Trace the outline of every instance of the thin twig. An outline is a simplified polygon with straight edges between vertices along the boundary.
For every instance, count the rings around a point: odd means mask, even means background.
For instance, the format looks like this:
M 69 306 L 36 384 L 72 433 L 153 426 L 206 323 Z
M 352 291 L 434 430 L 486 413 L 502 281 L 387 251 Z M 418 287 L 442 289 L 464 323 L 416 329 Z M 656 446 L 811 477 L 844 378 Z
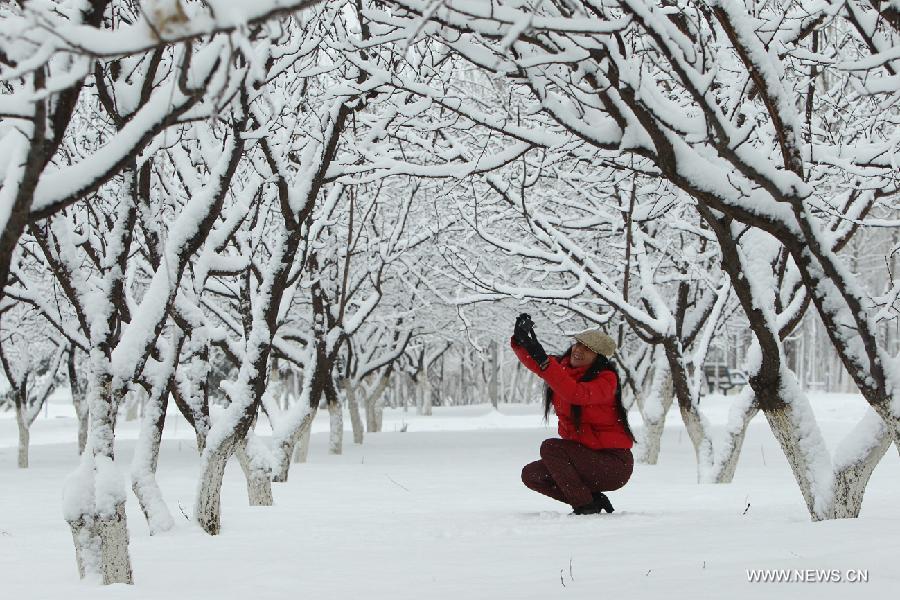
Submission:
M 384 475 L 393 483 L 404 490 L 408 492 L 410 492 L 410 490 L 406 487 L 399 483 L 388 475 L 386 474 Z

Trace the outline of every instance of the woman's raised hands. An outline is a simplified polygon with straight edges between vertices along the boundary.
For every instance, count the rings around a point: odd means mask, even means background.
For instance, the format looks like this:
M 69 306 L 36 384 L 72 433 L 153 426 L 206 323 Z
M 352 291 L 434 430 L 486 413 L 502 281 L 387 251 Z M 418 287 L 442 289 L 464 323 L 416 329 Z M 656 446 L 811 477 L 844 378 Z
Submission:
M 529 314 L 523 313 L 516 318 L 514 329 L 513 337 L 517 344 L 524 346 L 528 340 L 529 334 L 533 334 L 533 323 Z
M 526 350 L 531 358 L 543 369 L 546 365 L 548 358 L 544 349 L 538 340 L 534 330 L 534 325 L 530 315 L 522 312 L 516 320 L 513 337 L 516 342 Z

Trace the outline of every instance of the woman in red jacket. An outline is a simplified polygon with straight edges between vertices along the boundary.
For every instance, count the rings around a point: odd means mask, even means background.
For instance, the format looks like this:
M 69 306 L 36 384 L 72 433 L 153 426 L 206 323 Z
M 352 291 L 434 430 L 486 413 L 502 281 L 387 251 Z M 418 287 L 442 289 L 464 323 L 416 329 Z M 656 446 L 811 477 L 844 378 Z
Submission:
M 511 343 L 513 350 L 522 363 L 546 382 L 544 415 L 546 419 L 552 406 L 558 418 L 559 438 L 545 439 L 540 448 L 541 459 L 525 466 L 522 471 L 522 481 L 529 488 L 572 506 L 575 514 L 594 514 L 605 510 L 611 513 L 614 509 L 604 492 L 619 489 L 627 483 L 633 471 L 633 457 L 631 451 L 634 441 L 622 401 L 617 372 L 609 358 L 615 351 L 615 342 L 600 330 L 590 330 L 574 335 L 576 343 L 559 358 L 548 357 L 537 338 L 529 315 L 523 314 L 518 317 Z

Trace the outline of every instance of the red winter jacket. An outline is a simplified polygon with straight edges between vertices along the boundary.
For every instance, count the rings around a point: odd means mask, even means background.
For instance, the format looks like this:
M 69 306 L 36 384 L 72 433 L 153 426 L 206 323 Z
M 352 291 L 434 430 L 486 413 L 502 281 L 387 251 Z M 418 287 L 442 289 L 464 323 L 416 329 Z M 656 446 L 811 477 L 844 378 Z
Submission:
M 611 448 L 632 448 L 633 441 L 619 420 L 615 402 L 617 378 L 612 371 L 602 371 L 594 380 L 587 382 L 578 381 L 588 367 L 575 368 L 570 366 L 568 356 L 560 361 L 551 356 L 548 366 L 542 371 L 535 361 L 530 357 L 524 348 L 511 339 L 511 347 L 523 365 L 543 379 L 552 391 L 551 401 L 558 418 L 558 434 L 564 439 L 576 441 L 592 449 Z M 581 426 L 577 431 L 571 416 L 572 405 L 581 405 Z

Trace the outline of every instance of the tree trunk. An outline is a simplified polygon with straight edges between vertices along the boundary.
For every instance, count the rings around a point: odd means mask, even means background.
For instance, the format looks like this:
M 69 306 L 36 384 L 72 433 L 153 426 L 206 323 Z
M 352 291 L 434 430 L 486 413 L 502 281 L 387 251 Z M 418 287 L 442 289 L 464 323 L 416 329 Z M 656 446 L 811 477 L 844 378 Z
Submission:
M 364 437 L 364 430 L 360 413 L 359 405 L 356 392 L 356 387 L 350 378 L 347 378 L 342 381 L 347 399 L 353 435 L 353 444 L 362 444 Z
M 139 436 L 132 461 L 131 471 L 132 489 L 146 518 L 151 535 L 170 530 L 174 525 L 174 520 L 165 502 L 155 476 L 157 469 L 161 438 L 165 420 L 165 414 L 168 401 L 168 386 L 160 390 L 154 389 L 146 408 Z
M 765 382 L 755 376 L 750 378 L 760 407 L 766 418 L 787 459 L 811 516 L 816 521 L 829 518 L 831 508 L 833 472 L 828 452 L 806 396 L 802 393 L 796 380 L 791 372 L 784 368 L 775 374 L 774 382 Z
M 521 362 L 516 361 L 512 374 L 510 383 L 509 384 L 504 395 L 504 401 L 508 403 L 513 402 L 521 402 L 523 394 L 520 394 L 518 388 L 522 367 Z
M 739 397 L 731 406 L 724 444 L 720 450 L 716 452 L 716 460 L 711 475 L 711 482 L 716 483 L 731 483 L 733 479 L 748 425 L 759 411 L 754 392 L 749 386 L 745 386 Z
M 832 508 L 830 518 L 858 518 L 862 506 L 864 491 L 872 473 L 879 462 L 889 449 L 892 439 L 888 427 L 874 411 L 869 411 L 866 416 L 854 429 L 846 439 L 849 445 L 859 444 L 856 448 L 851 448 L 844 453 L 844 447 L 838 448 L 834 466 L 835 475 Z
M 468 370 L 466 367 L 465 356 L 464 352 L 460 357 L 460 362 L 459 399 L 460 405 L 464 405 L 468 404 Z
M 323 390 L 329 414 L 330 429 L 329 444 L 329 453 L 336 455 L 342 454 L 343 440 L 343 418 L 342 407 L 336 391 L 333 378 L 329 375 L 324 382 Z
M 424 401 L 423 388 L 421 384 L 421 374 L 418 379 L 410 378 L 410 385 L 412 388 L 412 393 L 415 400 L 416 412 L 417 415 L 422 415 L 424 411 Z
M 83 519 L 68 521 L 72 535 L 76 553 L 76 564 L 80 578 L 83 579 L 90 573 L 99 573 L 99 565 L 94 558 L 99 556 L 99 541 L 92 528 L 88 526 Z
M 665 423 L 664 418 L 656 421 L 644 420 L 644 436 L 638 449 L 637 455 L 635 461 L 642 464 L 653 465 L 657 464 L 661 445 L 661 438 L 664 431 L 664 425 Z
M 221 527 L 221 490 L 225 467 L 232 454 L 248 434 L 256 418 L 265 388 L 269 346 L 261 340 L 268 339 L 255 329 L 266 327 L 258 321 L 254 326 L 254 333 L 249 336 L 254 342 L 246 351 L 248 356 L 254 357 L 252 361 L 245 360 L 242 364 L 236 379 L 231 382 L 228 391 L 231 403 L 225 410 L 225 415 L 211 427 L 206 437 L 204 450 L 201 454 L 200 484 L 194 511 L 194 518 L 209 535 L 218 535 Z M 276 305 L 281 292 L 272 291 L 268 299 Z
M 73 403 L 78 421 L 78 451 L 79 455 L 83 454 L 86 446 L 88 434 L 89 414 L 89 404 L 85 398 L 84 389 L 78 380 L 75 364 L 75 348 L 70 348 L 67 358 L 67 369 Z
M 114 511 L 110 514 L 100 514 L 95 518 L 91 515 L 84 514 L 79 518 L 68 521 L 72 532 L 76 550 L 76 559 L 80 576 L 84 578 L 90 574 L 98 574 L 103 584 L 121 583 L 132 584 L 133 579 L 128 548 L 129 541 L 124 506 L 124 501 L 114 503 Z
M 128 550 L 129 540 L 124 506 L 123 502 L 115 504 L 115 512 L 107 518 L 95 521 L 85 518 L 69 521 L 76 552 L 76 560 L 79 576 L 83 579 L 91 574 L 98 574 L 103 584 L 123 583 L 133 584 L 133 577 Z
M 900 418 L 898 418 L 891 406 L 891 402 L 888 398 L 883 402 L 870 404 L 878 415 L 880 416 L 887 430 L 888 435 L 893 439 L 896 450 L 900 453 Z
M 236 445 L 235 454 L 238 459 L 247 482 L 248 500 L 250 506 L 273 506 L 272 482 L 271 469 L 262 452 L 259 441 L 251 431 Z
M 391 380 L 393 381 L 392 386 L 397 402 L 398 406 L 402 407 L 404 413 L 408 413 L 408 399 L 406 391 L 405 379 L 400 372 Z
M 697 482 L 708 482 L 709 470 L 714 460 L 712 441 L 709 436 L 709 425 L 697 406 L 697 397 L 700 390 L 692 390 L 689 382 L 688 373 L 685 365 L 680 341 L 673 337 L 663 339 L 663 344 L 674 392 L 677 399 L 681 416 L 694 449 L 697 466 Z
M 206 439 L 206 446 L 201 454 L 200 469 L 200 484 L 194 511 L 195 521 L 210 535 L 219 535 L 221 527 L 221 491 L 225 467 L 230 457 L 247 435 L 256 416 L 255 409 L 258 405 L 254 403 L 240 413 L 240 417 L 220 433 L 212 429 Z M 256 390 L 255 385 L 248 385 L 249 390 Z M 262 396 L 260 391 L 256 397 Z
M 423 371 L 420 375 L 418 382 L 418 395 L 420 395 L 422 408 L 421 414 L 425 416 L 432 416 L 432 408 L 431 387 L 427 377 L 427 374 Z
M 368 420 L 366 429 L 370 432 L 380 432 L 383 420 L 384 398 L 384 394 L 390 381 L 390 374 L 385 371 L 381 376 L 375 389 L 371 395 L 367 400 L 367 406 L 371 406 L 370 412 L 366 411 Z
M 194 514 L 199 525 L 210 535 L 219 535 L 221 526 L 221 490 L 225 467 L 229 458 L 233 452 L 236 444 L 237 430 L 233 432 L 213 448 L 208 445 L 201 456 L 201 469 L 200 484 Z
M 498 410 L 498 377 L 499 373 L 498 354 L 497 344 L 496 340 L 491 340 L 490 345 L 490 366 L 491 370 L 488 389 L 491 404 L 494 410 Z
M 88 450 L 82 458 L 79 468 L 67 481 L 64 493 L 64 516 L 72 529 L 80 575 L 98 574 L 104 584 L 133 582 L 128 545 L 128 535 L 125 511 L 125 494 L 120 472 L 113 462 L 114 452 L 113 428 L 116 409 L 126 390 L 112 385 L 112 377 L 108 372 L 106 358 L 99 358 L 94 366 L 90 405 L 91 425 Z
M 657 464 L 661 445 L 661 438 L 664 431 L 666 417 L 673 400 L 672 380 L 668 368 L 661 359 L 657 364 L 648 394 L 642 398 L 638 405 L 644 424 L 644 434 L 637 451 L 636 461 L 641 463 L 652 465 Z
M 335 455 L 341 455 L 343 443 L 343 417 L 342 408 L 338 402 L 329 402 L 328 407 L 330 419 L 330 424 L 329 453 Z
M 867 447 L 868 452 L 844 463 L 838 477 L 807 398 L 793 375 L 785 365 L 782 341 L 771 306 L 773 297 L 762 294 L 760 288 L 752 285 L 744 273 L 759 268 L 759 255 L 747 256 L 738 250 L 733 224 L 728 219 L 719 219 L 703 206 L 699 209 L 719 240 L 723 255 L 722 262 L 755 336 L 754 355 L 748 358 L 748 363 L 753 364 L 749 380 L 758 405 L 763 412 L 788 461 L 812 519 L 816 521 L 835 517 L 835 486 L 840 478 L 849 477 L 843 485 L 841 501 L 848 505 L 861 503 L 861 495 L 876 460 L 878 444 Z M 820 309 L 814 284 L 806 280 L 806 286 Z M 810 257 L 794 255 L 797 265 Z M 831 317 L 819 310 L 824 322 Z M 809 272 L 801 272 L 807 280 Z
M 377 427 L 375 416 L 375 401 L 374 394 L 369 394 L 364 399 L 364 404 L 366 423 L 366 432 L 375 432 Z
M 307 463 L 308 457 L 311 433 L 311 423 L 309 426 L 303 427 L 299 433 L 299 442 L 297 445 L 294 455 L 294 463 Z
M 30 426 L 26 415 L 24 414 L 25 408 L 16 406 L 16 418 L 18 429 L 18 451 L 17 462 L 18 468 L 24 469 L 29 467 Z
M 308 378 L 304 383 L 300 396 L 288 415 L 286 423 L 275 431 L 273 437 L 275 443 L 274 448 L 276 457 L 273 462 L 276 470 L 272 479 L 276 482 L 287 482 L 292 457 L 294 462 L 305 462 L 308 449 L 308 438 L 312 423 L 317 413 L 321 390 L 313 390 L 313 385 L 315 378 Z M 306 447 L 302 445 L 306 435 Z
M 86 447 L 88 436 L 89 414 L 86 406 L 82 412 L 76 405 L 76 413 L 78 421 L 78 449 L 79 455 L 83 454 Z
M 128 422 L 136 420 L 138 417 L 138 411 L 140 404 L 140 402 L 137 391 L 132 391 L 126 395 L 126 413 L 125 418 Z
M 125 501 L 115 504 L 115 513 L 107 518 L 102 518 L 98 523 L 98 532 L 100 541 L 103 584 L 123 583 L 132 584 L 133 578 L 128 547 L 129 539 L 125 510 Z
M 375 408 L 375 431 L 381 431 L 382 427 L 384 424 L 384 406 L 385 392 L 391 380 L 391 375 L 387 371 L 381 375 L 381 379 L 378 383 L 378 387 L 375 391 L 374 410 Z

